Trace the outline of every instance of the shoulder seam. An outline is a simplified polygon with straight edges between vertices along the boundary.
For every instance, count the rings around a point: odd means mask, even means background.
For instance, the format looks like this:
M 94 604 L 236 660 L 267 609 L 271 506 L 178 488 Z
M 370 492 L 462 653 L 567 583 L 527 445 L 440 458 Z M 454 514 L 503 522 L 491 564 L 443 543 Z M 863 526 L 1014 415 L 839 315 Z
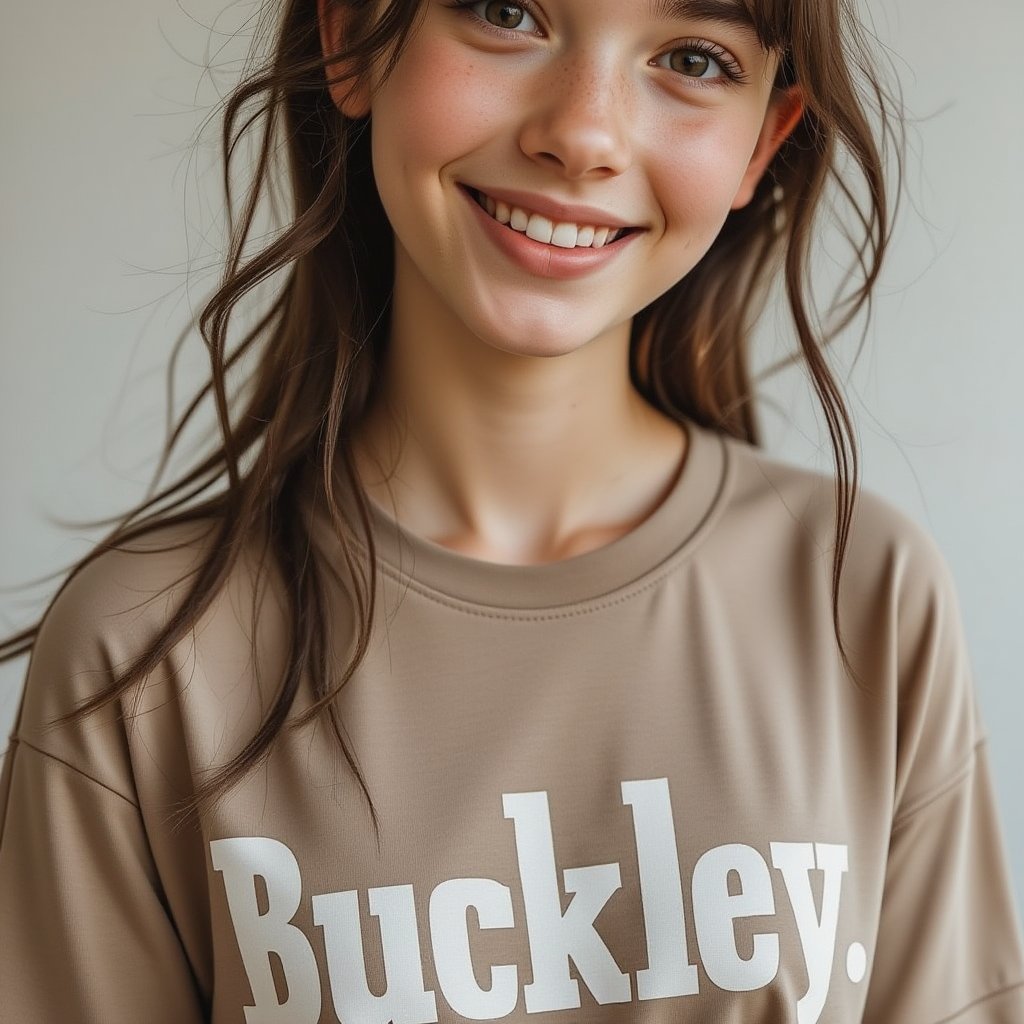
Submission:
M 975 742 L 968 756 L 960 767 L 926 796 L 922 798 L 918 798 L 919 802 L 892 820 L 891 831 L 895 831 L 922 810 L 926 808 L 944 795 L 957 787 L 971 775 L 974 769 L 977 751 L 980 746 L 988 741 L 987 735 L 982 735 Z
M 14 745 L 19 744 L 47 759 L 63 766 L 83 778 L 121 799 L 138 811 L 139 807 L 136 802 L 105 783 L 95 778 L 71 763 L 58 756 L 35 745 L 21 737 L 16 735 L 11 737 L 11 748 L 7 754 L 14 755 Z
M 1014 991 L 1024 987 L 1024 979 L 988 993 L 974 1000 L 950 1016 L 943 1018 L 935 1024 L 952 1024 L 966 1013 L 981 1004 L 997 997 Z

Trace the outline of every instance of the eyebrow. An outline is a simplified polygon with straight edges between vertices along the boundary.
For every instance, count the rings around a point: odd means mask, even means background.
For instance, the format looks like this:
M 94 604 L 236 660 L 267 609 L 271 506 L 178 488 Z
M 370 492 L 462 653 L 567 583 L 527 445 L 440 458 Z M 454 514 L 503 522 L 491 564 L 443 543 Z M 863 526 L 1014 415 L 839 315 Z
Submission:
M 743 0 L 649 0 L 649 11 L 653 17 L 668 20 L 704 20 L 739 26 L 756 31 L 756 25 L 750 12 Z

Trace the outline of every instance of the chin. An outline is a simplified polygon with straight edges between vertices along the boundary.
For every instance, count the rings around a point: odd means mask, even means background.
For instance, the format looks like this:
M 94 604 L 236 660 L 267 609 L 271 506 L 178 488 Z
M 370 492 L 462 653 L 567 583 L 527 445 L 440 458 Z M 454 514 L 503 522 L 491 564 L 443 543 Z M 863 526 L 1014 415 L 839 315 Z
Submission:
M 550 323 L 538 323 L 534 317 L 530 323 L 511 328 L 508 320 L 498 322 L 501 326 L 479 324 L 477 331 L 469 328 L 479 341 L 498 351 L 517 356 L 548 358 L 569 355 L 584 348 L 600 337 L 612 332 L 621 330 L 628 342 L 629 330 L 628 322 L 618 328 L 606 328 L 602 331 L 566 330 L 566 318 L 555 316 Z
M 587 344 L 586 340 L 566 336 L 565 332 L 553 332 L 549 334 L 523 333 L 511 336 L 506 332 L 499 333 L 480 333 L 475 336 L 482 343 L 497 351 L 513 356 L 549 358 L 570 354 Z

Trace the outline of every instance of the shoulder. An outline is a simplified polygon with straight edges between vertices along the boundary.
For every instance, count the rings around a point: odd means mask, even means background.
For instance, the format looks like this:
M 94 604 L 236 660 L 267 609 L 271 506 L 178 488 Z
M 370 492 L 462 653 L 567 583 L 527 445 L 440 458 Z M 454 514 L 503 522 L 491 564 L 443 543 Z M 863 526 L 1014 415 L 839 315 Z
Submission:
M 955 602 L 955 587 L 949 562 L 932 533 L 896 503 L 873 488 L 858 481 L 852 514 L 845 532 L 844 579 L 863 600 L 895 599 L 906 613 L 919 612 L 923 603 L 939 599 Z M 797 550 L 808 549 L 816 559 L 835 550 L 840 496 L 835 474 L 793 464 L 744 442 L 730 438 L 734 507 L 759 523 L 758 532 L 765 542 L 789 540 Z
M 929 774 L 940 776 L 943 757 L 962 758 L 983 731 L 975 700 L 968 644 L 956 582 L 949 561 L 932 532 L 887 497 L 860 482 L 847 531 L 838 591 L 839 623 L 849 653 L 874 692 L 887 694 L 898 714 L 903 749 L 917 748 L 909 738 L 932 731 L 924 747 L 933 752 L 937 764 Z M 793 592 L 803 618 L 827 612 L 831 631 L 831 594 L 833 563 L 837 548 L 837 483 L 834 475 L 786 463 L 742 442 L 731 443 L 735 499 L 740 512 L 741 532 L 732 531 L 728 549 L 756 552 L 756 558 L 773 560 L 769 578 L 776 593 Z
M 252 540 L 213 589 L 207 606 L 189 614 L 180 635 L 159 643 L 218 549 L 219 521 L 210 519 L 160 526 L 93 557 L 68 577 L 43 614 L 32 651 L 13 737 L 122 792 L 132 756 L 124 722 L 154 710 L 153 720 L 176 729 L 173 719 L 183 714 L 183 696 L 198 679 L 216 689 L 220 675 L 200 670 L 212 659 L 251 661 L 252 637 L 261 630 L 252 624 L 257 577 L 276 579 L 260 561 L 261 545 Z M 261 603 L 262 621 L 273 620 L 265 635 L 278 639 L 283 621 L 277 601 Z M 146 655 L 153 661 L 134 684 L 114 692 L 114 684 Z M 199 705 L 210 703 L 200 684 L 194 694 Z M 91 708 L 83 716 L 57 722 L 87 705 Z
M 88 658 L 113 665 L 124 661 L 151 642 L 180 606 L 217 541 L 217 522 L 211 518 L 188 523 L 157 526 L 136 538 L 92 556 L 68 576 L 43 614 L 32 658 L 47 653 L 53 656 Z

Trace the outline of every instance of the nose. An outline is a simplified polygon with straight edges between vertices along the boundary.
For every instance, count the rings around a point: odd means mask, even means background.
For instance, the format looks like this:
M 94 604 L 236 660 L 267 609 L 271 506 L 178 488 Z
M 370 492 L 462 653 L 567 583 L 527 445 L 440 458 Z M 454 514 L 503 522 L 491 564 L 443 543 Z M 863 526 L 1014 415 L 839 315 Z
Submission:
M 611 176 L 623 173 L 632 159 L 631 124 L 635 124 L 629 83 L 614 69 L 610 57 L 585 56 L 552 62 L 546 73 L 538 76 L 530 91 L 528 114 L 520 136 L 520 147 L 526 155 L 543 163 L 560 166 L 564 177 L 575 179 L 596 175 Z

